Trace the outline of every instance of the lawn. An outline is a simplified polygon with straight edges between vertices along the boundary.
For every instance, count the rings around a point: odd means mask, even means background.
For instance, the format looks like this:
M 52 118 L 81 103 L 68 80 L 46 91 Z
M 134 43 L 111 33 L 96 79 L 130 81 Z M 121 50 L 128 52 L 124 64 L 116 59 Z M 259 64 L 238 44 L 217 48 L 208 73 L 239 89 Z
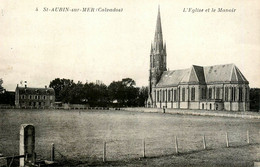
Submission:
M 36 130 L 36 151 L 38 159 L 50 159 L 50 155 L 51 143 L 55 143 L 55 159 L 62 164 L 68 164 L 72 165 L 81 164 L 92 164 L 107 165 L 102 163 L 103 143 L 106 140 L 107 148 L 107 161 L 114 162 L 122 162 L 114 165 L 124 166 L 127 163 L 134 166 L 153 166 L 148 162 L 154 162 L 153 165 L 158 165 L 171 166 L 172 164 L 167 157 L 176 156 L 174 161 L 175 165 L 180 166 L 188 162 L 185 166 L 194 165 L 202 166 L 207 162 L 214 166 L 219 166 L 236 164 L 241 161 L 243 165 L 250 166 L 255 161 L 260 161 L 260 149 L 259 145 L 260 141 L 260 120 L 246 119 L 196 116 L 163 114 L 161 113 L 147 113 L 120 111 L 98 110 L 12 110 L 1 110 L 0 112 L 0 153 L 7 156 L 18 155 L 19 151 L 19 129 L 21 124 L 30 123 L 34 125 Z M 143 156 L 143 141 L 145 138 L 145 143 L 147 159 L 143 159 L 137 163 L 136 159 Z M 175 155 L 175 135 L 178 139 L 179 155 Z M 205 135 L 208 150 L 203 151 L 203 145 L 202 136 Z M 226 144 L 226 132 L 228 132 L 230 144 L 231 148 L 225 148 Z M 247 129 L 249 132 L 251 145 L 247 145 Z M 239 153 L 235 152 L 239 148 Z M 231 155 L 236 157 L 227 157 Z M 154 159 L 153 157 L 159 157 Z

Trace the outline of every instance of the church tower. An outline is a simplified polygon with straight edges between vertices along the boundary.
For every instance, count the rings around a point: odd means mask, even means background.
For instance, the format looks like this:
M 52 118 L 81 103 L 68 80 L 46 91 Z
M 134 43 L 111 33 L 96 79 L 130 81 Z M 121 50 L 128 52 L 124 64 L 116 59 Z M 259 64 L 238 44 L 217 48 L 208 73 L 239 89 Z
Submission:
M 166 63 L 166 45 L 167 44 L 163 43 L 163 39 L 162 30 L 160 12 L 160 8 L 158 8 L 158 12 L 156 26 L 154 40 L 152 44 L 151 43 L 150 60 L 149 80 L 148 100 L 147 101 L 148 108 L 149 106 L 153 106 L 153 101 L 156 99 L 153 99 L 152 94 L 152 88 L 155 87 L 159 80 L 163 72 L 167 70 Z

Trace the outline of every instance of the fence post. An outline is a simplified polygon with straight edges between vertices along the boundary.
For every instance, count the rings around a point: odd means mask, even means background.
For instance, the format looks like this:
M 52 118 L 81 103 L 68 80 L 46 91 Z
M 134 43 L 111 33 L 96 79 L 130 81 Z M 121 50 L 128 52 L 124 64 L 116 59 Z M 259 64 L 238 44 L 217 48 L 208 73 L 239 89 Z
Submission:
M 55 147 L 54 143 L 52 143 L 51 148 L 51 161 L 54 161 L 55 159 Z
M 103 146 L 103 162 L 106 162 L 106 141 L 104 141 Z
M 177 136 L 175 136 L 175 144 L 176 152 L 178 155 L 178 143 Z
M 206 144 L 205 133 L 203 136 L 203 146 L 205 150 L 206 148 Z
M 247 143 L 250 144 L 250 143 L 249 130 L 247 130 Z
M 25 161 L 28 161 L 28 154 L 26 152 L 25 157 Z
M 229 147 L 229 143 L 228 132 L 226 132 L 226 141 L 227 147 Z
M 145 152 L 146 151 L 145 148 L 145 137 L 143 140 L 143 158 L 145 158 L 146 157 Z

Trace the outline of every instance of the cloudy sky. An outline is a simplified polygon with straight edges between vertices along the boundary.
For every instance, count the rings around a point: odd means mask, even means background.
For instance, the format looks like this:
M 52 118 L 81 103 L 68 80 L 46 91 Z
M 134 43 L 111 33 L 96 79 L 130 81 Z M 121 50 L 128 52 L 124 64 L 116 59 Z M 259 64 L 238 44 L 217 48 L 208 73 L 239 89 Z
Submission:
M 148 82 L 149 59 L 150 47 L 154 35 L 158 6 L 160 4 L 163 36 L 167 46 L 167 65 L 170 70 L 188 68 L 193 64 L 204 66 L 234 63 L 245 76 L 250 83 L 250 87 L 260 87 L 260 6 L 258 0 L 236 0 L 232 1 L 222 0 L 211 1 L 205 0 L 197 0 L 153 1 L 148 0 L 138 1 L 123 0 L 97 1 L 81 0 L 77 1 L 59 0 L 14 0 L 12 1 L 0 1 L 0 77 L 4 82 L 3 86 L 8 90 L 14 90 L 19 81 L 27 81 L 29 87 L 43 87 L 49 85 L 50 81 L 56 78 L 66 78 L 84 82 L 93 82 L 100 80 L 107 84 L 115 80 L 120 80 L 125 77 L 133 78 L 139 86 L 146 86 Z M 67 7 L 71 9 L 94 8 L 95 12 L 43 12 L 44 8 L 52 9 L 56 7 Z M 123 12 L 100 12 L 95 10 L 100 8 L 116 9 L 123 9 Z M 203 12 L 184 12 L 183 8 L 203 9 Z M 229 9 L 236 9 L 235 12 L 218 12 L 218 8 Z M 216 12 L 205 12 L 209 8 L 215 8 Z

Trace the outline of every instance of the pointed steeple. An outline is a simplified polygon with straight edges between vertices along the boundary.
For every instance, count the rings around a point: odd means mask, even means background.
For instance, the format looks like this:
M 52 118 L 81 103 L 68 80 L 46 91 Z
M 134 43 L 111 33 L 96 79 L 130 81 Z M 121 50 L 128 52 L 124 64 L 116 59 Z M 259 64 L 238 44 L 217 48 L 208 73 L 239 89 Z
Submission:
M 153 44 L 151 42 L 151 46 L 150 55 L 152 55 L 153 51 Z
M 164 47 L 163 47 L 165 54 L 166 52 L 166 43 L 164 43 Z
M 149 83 L 148 100 L 147 102 L 148 106 L 153 106 L 157 104 L 153 102 L 155 102 L 155 98 L 152 93 L 153 91 L 154 93 L 153 88 L 155 88 L 161 77 L 163 73 L 163 72 L 167 70 L 166 61 L 166 44 L 163 44 L 163 39 L 161 21 L 160 10 L 160 6 L 158 6 L 158 11 L 156 24 L 154 40 L 151 45 L 150 58 Z
M 161 23 L 160 10 L 160 6 L 158 6 L 158 12 L 156 26 L 154 40 L 154 46 L 156 50 L 157 51 L 161 51 L 159 50 L 163 49 L 163 39 L 162 30 Z

